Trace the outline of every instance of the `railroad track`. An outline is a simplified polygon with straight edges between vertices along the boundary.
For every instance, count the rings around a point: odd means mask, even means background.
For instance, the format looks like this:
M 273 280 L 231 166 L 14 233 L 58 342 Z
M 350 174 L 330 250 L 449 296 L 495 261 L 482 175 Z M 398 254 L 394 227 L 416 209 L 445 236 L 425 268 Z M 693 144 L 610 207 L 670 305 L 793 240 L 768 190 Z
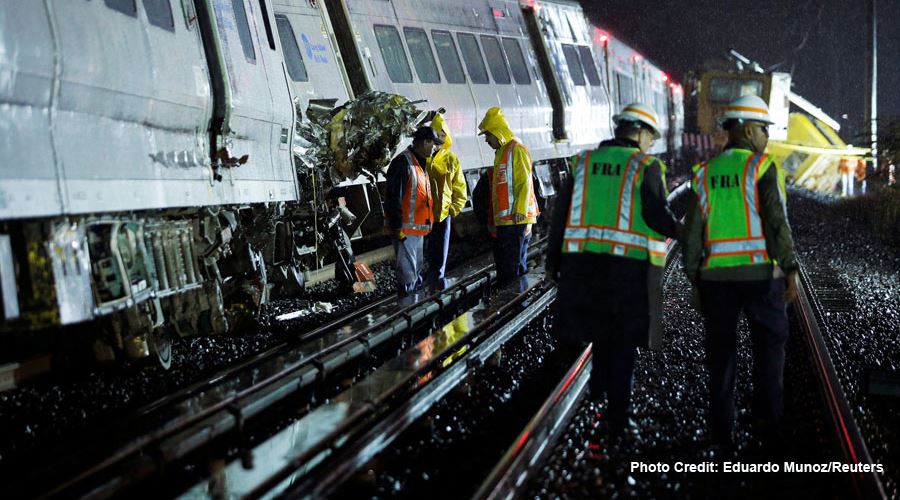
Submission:
M 816 271 L 811 275 L 804 266 L 800 272 L 801 288 L 795 310 L 803 329 L 804 337 L 809 348 L 815 368 L 816 375 L 820 382 L 820 389 L 823 400 L 827 408 L 834 436 L 844 463 L 853 464 L 872 464 L 873 462 L 862 434 L 853 415 L 822 334 L 820 323 L 828 311 L 835 306 L 844 307 L 845 301 L 834 301 L 835 295 L 840 292 L 837 282 L 828 274 L 822 274 Z M 858 498 L 886 498 L 886 494 L 879 475 L 875 472 L 850 473 L 853 490 Z
M 480 304 L 470 311 L 472 319 L 468 332 L 453 342 L 438 348 L 427 338 L 320 408 L 295 422 L 255 449 L 254 455 L 265 456 L 265 466 L 248 472 L 237 459 L 227 466 L 218 477 L 199 483 L 188 492 L 188 496 L 212 491 L 213 496 L 230 496 L 252 498 L 282 494 L 307 497 L 324 497 L 334 492 L 344 480 L 395 440 L 401 433 L 458 385 L 520 331 L 524 325 L 544 312 L 555 296 L 555 289 L 532 274 L 520 287 L 512 286 L 499 291 L 488 304 Z
M 395 298 L 390 297 L 376 301 L 345 316 L 256 355 L 209 378 L 148 404 L 124 419 L 122 427 L 68 442 L 51 453 L 51 460 L 23 473 L 15 489 L 38 497 L 69 496 L 106 497 L 126 492 L 174 464 L 209 448 L 225 435 L 243 432 L 248 421 L 324 381 L 331 375 L 363 359 L 387 343 L 401 341 L 413 329 L 422 328 L 466 299 L 476 299 L 488 289 L 495 276 L 492 265 L 480 265 L 465 271 L 465 277 L 447 289 L 415 304 L 392 308 L 388 307 Z M 532 256 L 539 251 L 541 245 L 536 243 Z
M 590 346 L 577 358 L 527 426 L 514 441 L 472 498 L 506 499 L 523 495 L 533 475 L 542 473 L 542 465 L 567 424 L 579 409 L 579 401 L 584 397 L 590 372 Z M 801 270 L 801 287 L 799 299 L 792 310 L 798 320 L 807 346 L 831 428 L 830 432 L 844 464 L 872 464 L 865 442 L 854 419 L 822 336 L 818 321 L 827 310 L 816 294 L 817 289 L 805 270 Z M 887 498 L 877 472 L 846 473 L 856 498 Z M 832 282 L 826 279 L 823 283 L 827 293 L 823 294 L 827 301 L 834 297 Z M 670 265 L 665 272 L 671 272 Z

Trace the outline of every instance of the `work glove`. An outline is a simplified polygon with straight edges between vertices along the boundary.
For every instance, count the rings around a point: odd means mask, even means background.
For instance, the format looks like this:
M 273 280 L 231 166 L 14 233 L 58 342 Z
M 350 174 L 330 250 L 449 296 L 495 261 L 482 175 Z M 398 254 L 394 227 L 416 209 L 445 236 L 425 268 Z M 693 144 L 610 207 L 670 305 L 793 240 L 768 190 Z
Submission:
M 403 240 L 406 238 L 406 234 L 401 230 L 398 230 L 397 234 L 397 238 L 402 241 Z
M 513 220 L 515 224 L 519 224 L 525 220 L 525 214 L 515 213 L 513 216 Z
M 532 224 L 526 224 L 526 227 L 524 232 L 524 236 L 528 236 L 531 234 L 532 230 Z

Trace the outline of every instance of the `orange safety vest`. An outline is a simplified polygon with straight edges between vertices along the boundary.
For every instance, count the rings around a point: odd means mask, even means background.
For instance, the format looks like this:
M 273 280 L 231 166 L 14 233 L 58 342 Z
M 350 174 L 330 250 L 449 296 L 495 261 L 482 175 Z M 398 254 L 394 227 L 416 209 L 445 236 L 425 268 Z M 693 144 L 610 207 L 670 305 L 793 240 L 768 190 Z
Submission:
M 858 181 L 864 181 L 866 178 L 866 163 L 863 159 L 858 159 L 856 165 L 855 176 Z
M 495 218 L 504 221 L 514 221 L 514 175 L 513 154 L 516 144 L 522 147 L 530 155 L 525 147 L 513 139 L 507 143 L 501 155 L 501 162 L 494 167 L 494 194 L 492 202 Z M 537 217 L 539 212 L 533 187 L 529 192 L 525 218 Z M 526 174 L 528 178 L 528 182 L 532 182 L 530 170 Z
M 432 207 L 432 201 L 430 185 L 426 172 L 421 166 L 412 152 L 407 149 L 403 153 L 409 167 L 409 178 L 403 192 L 402 199 L 402 215 L 401 230 L 408 235 L 425 235 L 431 232 Z
M 842 174 L 847 174 L 852 173 L 854 169 L 851 165 L 851 160 L 846 158 L 841 158 L 839 164 L 839 172 Z

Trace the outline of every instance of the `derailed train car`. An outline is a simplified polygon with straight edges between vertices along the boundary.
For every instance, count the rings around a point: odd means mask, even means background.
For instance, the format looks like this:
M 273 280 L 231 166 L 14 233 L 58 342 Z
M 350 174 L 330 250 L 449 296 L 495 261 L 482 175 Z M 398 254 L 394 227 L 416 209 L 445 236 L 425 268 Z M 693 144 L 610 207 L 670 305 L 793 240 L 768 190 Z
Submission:
M 104 0 L 88 2 L 13 2 L 0 12 L 0 118 L 4 139 L 0 144 L 0 286 L 2 301 L 1 344 L 10 348 L 36 331 L 57 331 L 59 325 L 89 325 L 98 357 L 157 355 L 168 364 L 167 338 L 179 334 L 223 332 L 267 302 L 273 290 L 302 286 L 308 273 L 346 255 L 346 241 L 380 236 L 382 224 L 376 188 L 368 178 L 347 179 L 328 194 L 314 190 L 298 174 L 291 156 L 296 124 L 311 109 L 326 109 L 373 89 L 425 101 L 428 110 L 443 107 L 471 190 L 482 168 L 492 164 L 493 152 L 476 136 L 478 120 L 490 106 L 500 106 L 533 155 L 537 180 L 549 195 L 567 157 L 610 136 L 613 109 L 631 100 L 649 101 L 664 119 L 670 137 L 680 138 L 681 105 L 663 72 L 610 35 L 589 24 L 577 2 L 391 0 Z M 654 153 L 676 150 L 671 140 L 656 144 Z M 356 222 L 334 216 L 339 207 L 354 214 Z

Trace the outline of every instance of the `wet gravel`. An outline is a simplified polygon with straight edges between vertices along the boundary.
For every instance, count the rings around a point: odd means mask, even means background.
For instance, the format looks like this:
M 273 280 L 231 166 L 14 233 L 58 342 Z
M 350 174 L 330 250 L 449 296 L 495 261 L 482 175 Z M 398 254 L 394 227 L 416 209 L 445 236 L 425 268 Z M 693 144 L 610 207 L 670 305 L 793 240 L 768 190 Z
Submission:
M 691 307 L 689 285 L 682 272 L 675 268 L 666 281 L 665 344 L 661 351 L 641 350 L 636 364 L 633 397 L 633 418 L 637 425 L 635 432 L 623 440 L 611 439 L 603 427 L 604 402 L 585 400 L 539 476 L 533 479 L 525 496 L 529 498 L 615 498 L 628 497 L 651 498 L 688 496 L 698 498 L 756 497 L 774 492 L 801 491 L 812 494 L 824 485 L 834 492 L 836 487 L 827 477 L 813 487 L 793 474 L 771 475 L 729 474 L 724 480 L 713 474 L 675 472 L 674 463 L 679 462 L 698 464 L 719 461 L 726 457 L 709 441 L 707 421 L 707 376 L 703 360 L 703 333 L 701 316 Z M 810 390 L 815 384 L 800 336 L 794 335 L 789 339 L 785 372 L 785 448 L 766 450 L 753 429 L 749 407 L 752 388 L 750 338 L 746 321 L 742 320 L 739 335 L 737 393 L 736 453 L 728 460 L 755 463 L 793 461 L 814 462 L 833 458 L 820 431 L 823 427 L 823 414 L 815 392 Z M 669 472 L 631 471 L 631 461 L 668 464 Z
M 550 314 L 530 322 L 524 333 L 503 347 L 500 358 L 495 357 L 458 389 L 436 405 L 418 422 L 335 493 L 334 498 L 467 498 L 472 494 L 554 387 L 571 361 L 554 355 L 555 341 L 550 335 Z
M 804 265 L 811 274 L 813 286 L 828 294 L 823 299 L 824 317 L 818 318 L 834 364 L 851 407 L 875 463 L 881 463 L 886 471 L 882 479 L 888 498 L 900 498 L 900 415 L 900 398 L 867 394 L 865 382 L 871 370 L 899 373 L 900 369 L 900 248 L 872 235 L 853 205 L 832 197 L 795 190 L 790 198 L 790 214 L 797 248 Z M 804 221 L 817 221 L 811 224 Z
M 363 305 L 393 292 L 396 286 L 392 262 L 372 266 L 376 276 L 377 289 L 374 293 L 349 296 L 341 293 L 334 281 L 325 282 L 309 288 L 295 298 L 278 300 L 272 303 L 258 331 L 237 335 L 199 336 L 176 339 L 173 346 L 173 366 L 168 370 L 146 363 L 128 363 L 103 369 L 96 369 L 61 380 L 51 379 L 0 394 L 0 471 L 14 460 L 39 459 L 41 454 L 66 435 L 97 430 L 136 409 L 253 355 L 280 344 L 293 333 L 307 331 Z M 305 307 L 314 302 L 328 302 L 334 307 L 329 313 L 317 312 L 292 321 L 274 322 L 274 316 Z

